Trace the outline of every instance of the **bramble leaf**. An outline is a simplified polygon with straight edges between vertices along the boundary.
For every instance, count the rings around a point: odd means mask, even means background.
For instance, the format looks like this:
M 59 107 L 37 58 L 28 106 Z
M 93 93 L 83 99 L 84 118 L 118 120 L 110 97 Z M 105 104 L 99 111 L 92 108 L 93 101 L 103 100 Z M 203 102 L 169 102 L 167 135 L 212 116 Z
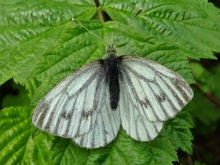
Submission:
M 213 52 L 220 52 L 220 21 L 219 10 L 205 0 L 138 0 L 104 0 L 97 1 L 85 0 L 68 1 L 58 0 L 0 0 L 0 85 L 13 78 L 16 83 L 23 84 L 34 105 L 62 79 L 82 66 L 90 62 L 104 57 L 108 44 L 114 44 L 119 55 L 133 55 L 154 60 L 181 74 L 189 83 L 195 83 L 190 67 L 188 58 L 198 59 L 205 58 L 215 59 Z M 193 138 L 190 131 L 193 125 L 190 115 L 186 112 L 182 112 L 175 118 L 167 122 L 160 136 L 150 143 L 138 142 L 128 137 L 122 129 L 114 142 L 103 148 L 92 150 L 83 149 L 76 145 L 70 140 L 57 138 L 51 143 L 51 137 L 37 130 L 31 131 L 31 107 L 9 107 L 15 103 L 9 95 L 4 102 L 4 106 L 10 106 L 0 111 L 0 164 L 54 164 L 59 165 L 80 164 L 84 165 L 91 164 L 124 164 L 139 165 L 146 164 L 155 165 L 160 164 L 169 165 L 178 160 L 176 152 L 179 148 L 188 153 L 192 153 L 191 141 Z M 217 88 L 216 82 L 219 77 L 211 77 L 212 84 L 209 89 Z M 73 17 L 81 23 L 72 22 Z M 79 25 L 81 24 L 86 27 L 89 31 Z M 53 148 L 49 151 L 52 144 Z
M 172 143 L 175 147 L 176 151 L 179 147 L 180 148 L 184 151 L 190 154 L 192 154 L 193 150 L 192 149 L 192 145 L 191 140 L 192 142 L 193 138 L 192 134 L 190 130 L 194 125 L 191 116 L 188 112 L 183 112 L 185 111 L 181 112 L 174 118 L 166 123 L 166 133 L 168 137 Z
M 0 115 L 0 164 L 9 165 L 15 165 L 19 164 L 24 165 L 31 165 L 29 164 L 37 165 L 41 164 L 42 165 L 46 165 L 50 164 L 51 160 L 51 154 L 49 153 L 49 149 L 51 145 L 51 137 L 47 135 L 42 134 L 37 137 L 33 139 L 31 135 L 31 126 L 32 128 L 31 119 L 31 111 L 30 107 L 9 107 L 1 110 Z
M 137 32 L 145 37 L 150 37 L 154 39 L 158 42 L 162 42 L 167 43 L 178 48 L 185 54 L 190 57 L 195 59 L 204 58 L 214 58 L 212 51 L 220 52 L 219 44 L 220 40 L 220 31 L 219 10 L 210 3 L 205 2 L 207 1 L 196 0 L 192 1 L 175 0 L 162 0 L 147 1 L 143 0 L 139 1 L 111 0 L 103 1 L 102 7 L 114 21 L 123 22 L 130 22 L 130 24 Z M 133 19 L 135 14 L 139 12 L 141 10 L 140 14 Z

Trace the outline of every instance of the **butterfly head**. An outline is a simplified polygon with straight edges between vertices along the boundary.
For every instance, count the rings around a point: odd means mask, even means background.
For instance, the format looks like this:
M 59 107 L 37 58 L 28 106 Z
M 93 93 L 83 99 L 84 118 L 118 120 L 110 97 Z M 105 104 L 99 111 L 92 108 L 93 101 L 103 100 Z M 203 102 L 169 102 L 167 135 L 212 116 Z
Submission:
M 116 54 L 116 50 L 113 45 L 112 43 L 110 46 L 109 44 L 106 54 L 107 52 L 107 56 L 114 55 Z

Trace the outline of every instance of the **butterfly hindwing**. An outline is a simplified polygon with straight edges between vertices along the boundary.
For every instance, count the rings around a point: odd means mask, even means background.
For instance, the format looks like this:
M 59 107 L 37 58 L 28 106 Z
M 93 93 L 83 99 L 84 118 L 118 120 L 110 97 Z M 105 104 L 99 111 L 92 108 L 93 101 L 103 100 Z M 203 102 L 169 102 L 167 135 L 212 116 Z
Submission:
M 128 80 L 126 76 L 125 77 L 122 71 L 122 75 L 120 79 L 120 98 L 118 110 L 120 111 L 120 115 L 123 129 L 124 129 L 129 136 L 136 140 L 141 141 L 148 141 L 152 140 L 158 135 L 162 128 L 163 124 L 163 122 L 157 121 L 153 121 L 153 122 L 148 119 L 144 111 L 147 109 L 142 109 L 138 104 L 135 98 L 132 88 L 128 82 Z
M 180 75 L 169 69 L 155 62 L 146 59 L 129 56 L 123 56 L 123 59 L 121 63 L 121 71 L 127 85 L 134 97 L 133 100 L 134 105 L 139 109 L 140 113 L 146 116 L 148 120 L 153 121 L 165 121 L 173 117 L 191 100 L 193 96 L 193 92 L 188 84 Z
M 74 141 L 81 146 L 88 148 L 96 148 L 104 146 L 109 143 L 115 139 L 118 133 L 120 126 L 121 123 L 119 111 L 111 109 L 110 104 L 110 100 L 109 87 L 107 83 L 101 83 L 99 87 L 99 88 L 104 89 L 104 93 L 103 97 L 98 98 L 102 100 L 101 107 L 102 108 L 98 110 L 96 117 L 95 122 L 92 128 L 86 133 L 82 135 L 73 137 Z M 105 81 L 105 80 L 106 79 L 102 80 Z

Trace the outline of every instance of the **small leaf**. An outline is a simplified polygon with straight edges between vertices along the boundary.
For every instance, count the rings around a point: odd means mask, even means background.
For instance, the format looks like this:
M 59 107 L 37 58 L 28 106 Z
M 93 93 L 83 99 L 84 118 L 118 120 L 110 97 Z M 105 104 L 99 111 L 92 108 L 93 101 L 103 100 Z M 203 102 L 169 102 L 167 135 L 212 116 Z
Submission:
M 175 147 L 175 148 L 177 151 L 179 147 L 180 148 L 184 151 L 190 154 L 192 154 L 193 150 L 192 149 L 192 145 L 191 140 L 193 140 L 193 138 L 192 134 L 190 130 L 194 125 L 190 114 L 184 110 L 185 111 L 180 112 L 174 119 L 170 120 L 166 123 L 166 133 L 171 142 Z

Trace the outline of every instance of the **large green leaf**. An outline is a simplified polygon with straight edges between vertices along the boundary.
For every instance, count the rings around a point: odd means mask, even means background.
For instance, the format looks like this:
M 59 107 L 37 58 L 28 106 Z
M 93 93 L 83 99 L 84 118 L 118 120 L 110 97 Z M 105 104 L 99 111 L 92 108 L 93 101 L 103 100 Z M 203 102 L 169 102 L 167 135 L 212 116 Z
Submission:
M 72 24 L 69 24 L 69 30 L 66 31 L 62 38 L 62 40 L 59 45 L 50 50 L 47 54 L 43 55 L 41 61 L 33 74 L 37 79 L 38 81 L 42 82 L 36 90 L 33 100 L 38 100 L 44 96 L 48 91 L 64 77 L 84 64 L 97 59 L 102 58 L 105 54 L 106 49 L 104 43 L 99 39 L 95 37 L 91 37 L 92 34 L 84 29 L 80 28 L 76 25 Z M 186 56 L 181 52 L 178 48 L 164 44 L 154 42 L 144 38 L 140 35 L 136 34 L 131 34 L 133 33 L 128 30 L 126 34 L 121 36 L 126 42 L 125 46 L 118 45 L 117 49 L 119 55 L 127 54 L 134 55 L 138 55 L 143 57 L 147 57 L 157 61 L 162 64 L 178 72 L 190 82 L 194 82 L 190 70 Z M 102 24 L 98 21 L 90 21 L 90 23 L 84 23 L 85 26 L 93 32 L 101 36 L 102 36 L 104 32 L 104 40 L 105 38 L 107 43 L 109 39 L 115 37 L 111 37 L 115 27 L 119 28 L 124 29 L 125 26 L 117 26 L 120 25 L 116 22 L 109 22 L 104 24 L 104 29 Z
M 59 41 L 62 40 L 62 36 L 68 29 L 68 24 L 74 24 L 71 20 L 72 17 L 82 18 L 85 20 L 87 20 L 94 16 L 96 9 L 92 2 L 86 1 L 66 2 L 68 1 L 57 1 L 49 0 L 51 1 L 39 0 L 38 1 L 32 0 L 21 0 L 6 2 L 8 1 L 1 0 L 0 3 L 0 64 L 1 71 L 0 74 L 0 84 L 12 77 L 17 81 L 24 84 L 29 79 L 32 72 L 37 66 L 41 60 L 41 56 L 45 54 L 49 51 L 55 47 L 59 45 Z
M 31 135 L 31 128 L 32 126 L 30 118 L 31 113 L 31 109 L 27 107 L 9 107 L 1 110 L 0 115 L 0 164 L 5 165 L 19 165 L 17 164 L 26 165 L 40 165 L 38 164 L 44 165 L 48 165 L 51 161 L 51 154 L 49 153 L 49 149 L 51 145 L 51 141 L 48 135 L 43 134 L 33 139 Z
M 0 75 L 0 84 L 12 77 L 17 81 L 24 84 L 30 88 L 29 83 L 35 76 L 35 71 L 46 58 L 54 58 L 54 68 L 50 65 L 45 67 L 52 68 L 47 71 L 47 75 L 50 76 L 49 70 L 57 70 L 56 77 L 58 77 L 55 83 L 65 76 L 71 70 L 75 70 L 86 62 L 91 61 L 104 55 L 103 42 L 84 30 L 76 31 L 80 28 L 74 24 L 71 18 L 74 17 L 84 21 L 89 20 L 97 13 L 97 9 L 95 5 L 92 1 L 46 1 L 42 0 L 38 1 L 29 0 L 27 1 L 21 0 L 6 2 L 8 1 L 1 0 L 0 27 L 1 31 L 0 36 L 0 66 L 1 70 Z M 184 59 L 187 64 L 186 56 L 194 58 L 213 58 L 212 51 L 219 51 L 219 18 L 218 11 L 214 6 L 203 1 L 195 0 L 193 3 L 188 1 L 161 0 L 153 1 L 111 1 L 100 2 L 100 9 L 107 12 L 114 22 L 107 22 L 96 30 L 97 26 L 91 25 L 88 27 L 94 30 L 93 32 L 104 37 L 108 44 L 116 41 L 110 37 L 112 32 L 115 38 L 119 37 L 117 42 L 122 45 L 123 49 L 119 49 L 119 53 L 127 54 L 132 53 L 136 55 L 146 56 L 154 51 L 159 51 L 161 58 L 165 50 L 160 46 L 165 44 L 169 47 L 177 50 L 172 59 L 176 61 L 176 57 Z M 72 65 L 67 64 L 67 66 L 55 63 L 62 60 L 64 63 L 71 59 Z M 142 12 L 135 18 L 135 14 L 142 7 Z M 83 58 L 79 64 L 76 54 Z M 193 80 L 189 76 L 190 71 L 186 73 L 191 83 Z M 69 53 L 74 50 L 83 50 L 75 52 Z M 188 69 L 188 65 L 181 65 Z M 138 51 L 144 47 L 142 52 Z M 120 23 L 121 28 L 118 27 Z
M 102 5 L 102 9 L 107 12 L 111 19 L 121 22 L 127 22 L 140 34 L 146 37 L 150 37 L 154 38 L 158 42 L 164 42 L 177 47 L 190 57 L 195 59 L 204 58 L 214 58 L 212 51 L 220 51 L 219 43 L 220 41 L 220 25 L 219 10 L 212 5 L 205 1 L 197 0 L 192 1 L 180 0 L 155 0 L 149 1 L 143 0 L 139 1 L 113 0 L 109 0 L 107 1 L 103 1 Z M 139 10 L 143 11 L 134 19 L 134 14 L 138 12 Z
M 194 82 L 188 62 L 188 57 L 196 59 L 205 58 L 214 58 L 212 51 L 220 52 L 220 21 L 219 10 L 205 0 L 130 0 L 110 0 L 100 1 L 99 6 L 90 0 L 20 0 L 0 0 L 0 85 L 11 78 L 25 86 L 34 104 L 62 79 L 69 74 L 85 64 L 103 57 L 107 48 L 107 44 L 114 44 L 119 55 L 134 55 L 152 59 L 170 68 L 179 73 L 190 83 Z M 58 138 L 53 143 L 52 151 L 48 152 L 51 145 L 50 137 L 42 133 L 32 139 L 31 134 L 31 109 L 23 107 L 4 108 L 0 113 L 0 164 L 51 164 L 52 154 L 53 152 L 53 163 L 62 165 L 75 164 L 152 164 L 159 164 L 170 165 L 173 161 L 177 161 L 176 150 L 180 148 L 188 153 L 192 152 L 191 143 L 192 137 L 190 130 L 192 123 L 190 116 L 185 112 L 181 113 L 175 118 L 167 122 L 160 136 L 153 141 L 147 143 L 137 142 L 128 137 L 122 129 L 116 140 L 104 148 L 92 150 L 82 149 L 69 140 Z M 112 20 L 105 22 L 100 21 L 100 15 L 104 10 Z M 91 31 L 89 32 L 73 21 L 73 16 Z M 95 37 L 92 33 L 98 35 L 101 39 Z M 141 8 L 139 15 L 135 16 Z M 109 20 L 107 16 L 104 20 Z M 10 104 L 9 100 L 6 105 Z

